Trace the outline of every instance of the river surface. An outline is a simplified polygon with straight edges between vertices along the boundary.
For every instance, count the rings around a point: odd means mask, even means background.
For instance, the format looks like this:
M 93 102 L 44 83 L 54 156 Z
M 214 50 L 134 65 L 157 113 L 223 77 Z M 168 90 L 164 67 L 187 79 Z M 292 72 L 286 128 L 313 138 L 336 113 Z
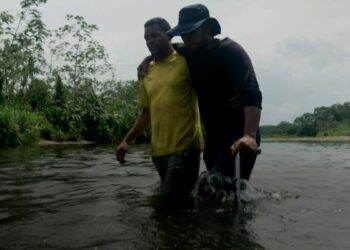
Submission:
M 114 146 L 84 145 L 0 148 L 0 249 L 176 249 L 281 249 L 350 250 L 350 143 L 292 143 L 264 142 L 262 146 L 262 153 L 258 159 L 249 184 L 253 187 L 248 200 L 232 210 L 231 205 L 215 206 L 204 203 L 196 204 L 195 209 L 172 214 L 159 212 L 154 206 L 158 194 L 159 178 L 148 155 L 147 145 L 131 146 L 126 165 L 121 166 L 115 162 Z M 201 170 L 205 170 L 202 162 Z

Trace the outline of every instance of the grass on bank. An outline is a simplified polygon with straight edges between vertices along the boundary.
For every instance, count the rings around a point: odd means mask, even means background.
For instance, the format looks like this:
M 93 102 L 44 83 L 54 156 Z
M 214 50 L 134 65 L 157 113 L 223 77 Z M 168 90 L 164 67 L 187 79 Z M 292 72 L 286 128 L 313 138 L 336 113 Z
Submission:
M 115 142 L 121 139 L 132 125 L 134 121 L 134 117 L 137 113 L 137 108 L 131 112 L 129 107 L 123 107 L 119 112 L 115 111 L 108 114 L 104 113 L 98 114 L 93 118 L 91 118 L 91 113 L 84 115 L 60 114 L 59 117 L 53 118 L 51 109 L 50 114 L 37 111 L 33 111 L 0 105 L 0 146 L 27 145 L 45 141 L 48 145 L 48 141 L 59 142 L 76 141 L 74 142 L 91 141 L 99 143 L 108 143 Z M 147 133 L 139 139 L 145 141 L 149 140 L 149 134 Z M 61 124 L 58 124 L 57 120 L 62 120 Z

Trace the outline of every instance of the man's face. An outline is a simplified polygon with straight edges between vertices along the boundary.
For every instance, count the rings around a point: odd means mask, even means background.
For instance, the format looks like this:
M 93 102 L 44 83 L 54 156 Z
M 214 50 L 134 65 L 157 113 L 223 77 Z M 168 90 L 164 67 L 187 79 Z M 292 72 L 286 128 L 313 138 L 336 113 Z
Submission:
M 192 52 L 200 49 L 206 46 L 206 32 L 202 26 L 191 32 L 183 35 L 181 37 L 186 47 Z
M 145 41 L 148 48 L 152 55 L 157 55 L 162 54 L 162 52 L 166 51 L 169 46 L 169 39 L 167 35 L 162 31 L 161 31 L 159 27 L 156 23 L 155 25 L 152 25 L 145 27 L 144 36 Z

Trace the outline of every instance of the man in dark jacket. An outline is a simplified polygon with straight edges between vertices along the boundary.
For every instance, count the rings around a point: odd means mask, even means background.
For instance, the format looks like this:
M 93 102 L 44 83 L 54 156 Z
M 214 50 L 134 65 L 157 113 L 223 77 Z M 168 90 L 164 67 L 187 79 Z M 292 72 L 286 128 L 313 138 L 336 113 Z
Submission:
M 229 38 L 220 40 L 213 37 L 221 32 L 221 26 L 215 18 L 210 17 L 208 9 L 203 5 L 197 4 L 184 7 L 179 11 L 179 24 L 166 33 L 171 36 L 181 36 L 185 46 L 178 45 L 176 49 L 185 56 L 187 61 L 198 100 L 201 118 L 205 129 L 206 136 L 204 154 L 204 160 L 209 171 L 214 167 L 219 169 L 226 175 L 234 176 L 234 161 L 232 155 L 241 152 L 241 178 L 248 180 L 255 162 L 260 142 L 259 127 L 262 97 L 253 67 L 249 56 L 239 44 Z

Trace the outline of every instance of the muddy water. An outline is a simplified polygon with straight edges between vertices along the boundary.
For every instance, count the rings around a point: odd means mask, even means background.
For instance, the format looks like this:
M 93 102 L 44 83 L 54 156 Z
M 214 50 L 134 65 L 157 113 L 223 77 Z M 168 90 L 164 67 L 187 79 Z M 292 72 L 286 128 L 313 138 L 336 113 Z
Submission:
M 134 146 L 127 156 L 128 163 L 121 167 L 115 161 L 114 146 L 99 146 L 95 145 L 0 148 L 0 249 L 322 249 L 350 249 L 350 181 L 350 144 L 324 143 L 264 143 L 250 182 L 253 188 L 250 200 L 236 209 L 225 206 L 215 206 L 204 203 L 197 204 L 194 210 L 186 210 L 176 214 L 164 214 L 156 209 L 159 179 L 147 154 L 147 146 Z

